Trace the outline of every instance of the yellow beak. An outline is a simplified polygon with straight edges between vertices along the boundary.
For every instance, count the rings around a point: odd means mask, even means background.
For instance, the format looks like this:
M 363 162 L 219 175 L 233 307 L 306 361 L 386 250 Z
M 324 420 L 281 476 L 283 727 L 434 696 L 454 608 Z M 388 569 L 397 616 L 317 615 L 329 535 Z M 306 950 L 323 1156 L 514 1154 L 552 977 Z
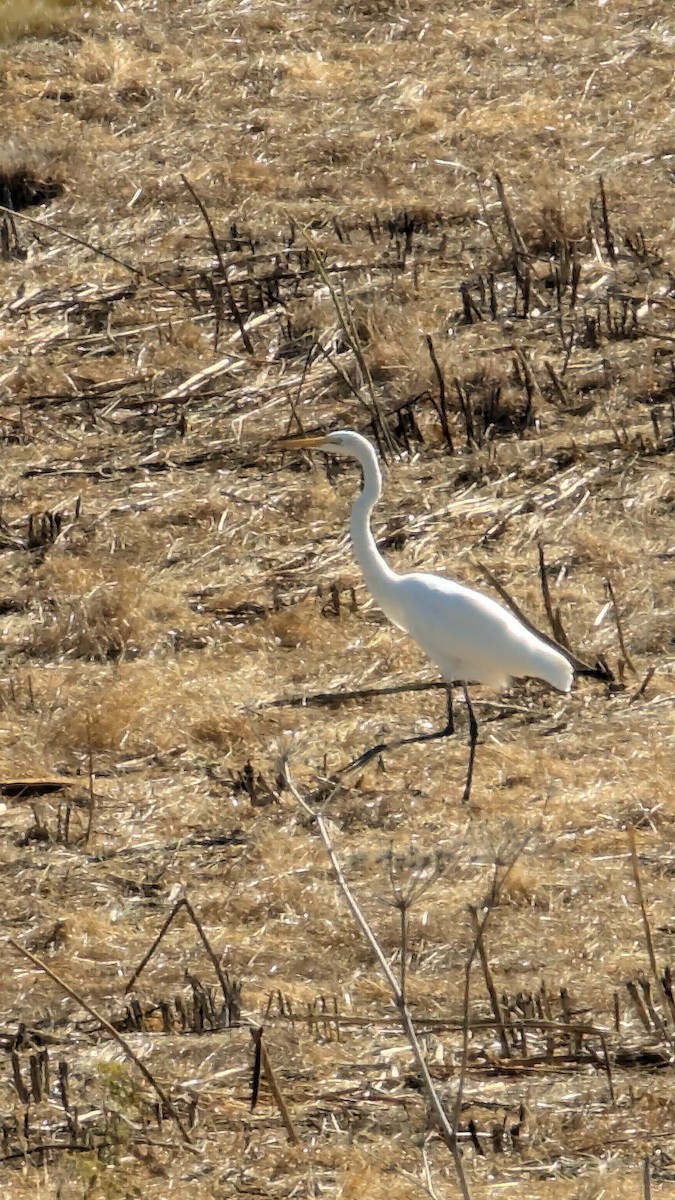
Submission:
M 279 448 L 286 449 L 295 449 L 302 448 L 306 449 L 313 448 L 318 448 L 322 446 L 326 440 L 325 435 L 314 435 L 310 436 L 290 437 L 281 439 L 276 443 Z

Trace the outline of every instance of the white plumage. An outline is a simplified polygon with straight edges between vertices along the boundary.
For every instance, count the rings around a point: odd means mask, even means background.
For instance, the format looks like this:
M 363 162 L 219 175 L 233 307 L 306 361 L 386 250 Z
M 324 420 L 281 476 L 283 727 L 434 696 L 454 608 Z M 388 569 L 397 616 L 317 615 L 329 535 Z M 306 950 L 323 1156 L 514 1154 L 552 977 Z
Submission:
M 528 630 L 514 615 L 492 599 L 473 589 L 432 574 L 413 573 L 396 576 L 392 591 L 393 604 L 389 607 L 389 596 L 378 601 L 391 621 L 408 632 L 436 664 L 446 681 L 480 682 L 497 687 L 506 686 L 511 677 L 529 676 L 544 680 L 561 691 L 569 691 L 573 680 L 573 671 L 567 659 Z
M 499 687 L 506 685 L 511 677 L 537 677 L 565 693 L 571 689 L 574 673 L 567 658 L 528 629 L 514 614 L 478 591 L 436 575 L 424 573 L 399 574 L 391 569 L 378 550 L 371 529 L 371 513 L 381 494 L 382 478 L 375 450 L 367 439 L 352 431 L 338 431 L 323 437 L 305 437 L 288 441 L 288 446 L 314 448 L 356 459 L 363 471 L 363 490 L 353 505 L 350 523 L 352 546 L 369 591 L 386 616 L 415 640 L 438 667 L 448 687 L 448 724 L 436 734 L 398 740 L 394 746 L 454 733 L 451 687 L 453 682 L 462 682 L 469 713 L 471 737 L 471 751 L 464 799 L 470 795 L 477 727 L 467 688 L 468 682 L 479 682 Z M 381 744 L 359 757 L 361 763 L 387 747 Z

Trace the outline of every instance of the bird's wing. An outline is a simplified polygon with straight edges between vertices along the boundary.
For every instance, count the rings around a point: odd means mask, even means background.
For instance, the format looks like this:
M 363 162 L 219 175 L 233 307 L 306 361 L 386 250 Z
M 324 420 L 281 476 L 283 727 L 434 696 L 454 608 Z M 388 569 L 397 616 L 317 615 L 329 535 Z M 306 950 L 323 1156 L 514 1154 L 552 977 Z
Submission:
M 540 643 L 515 617 L 489 597 L 456 583 L 433 575 L 411 574 L 401 577 L 398 599 L 402 625 L 437 665 L 446 679 L 464 679 L 500 686 L 506 684 L 510 676 L 537 674 L 532 652 Z

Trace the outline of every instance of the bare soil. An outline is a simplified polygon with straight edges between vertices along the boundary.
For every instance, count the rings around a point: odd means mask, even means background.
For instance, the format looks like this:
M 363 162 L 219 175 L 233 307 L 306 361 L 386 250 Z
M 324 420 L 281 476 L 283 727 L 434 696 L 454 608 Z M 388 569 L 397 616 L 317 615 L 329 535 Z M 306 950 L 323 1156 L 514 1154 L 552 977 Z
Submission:
M 451 1154 L 436 1130 L 390 993 L 342 898 L 314 823 L 300 810 L 280 771 L 285 757 L 299 792 L 323 807 L 343 869 L 396 972 L 406 960 L 406 993 L 437 1088 L 451 1110 L 464 1071 L 458 1139 L 470 1197 L 551 1200 L 675 1195 L 673 828 L 675 657 L 675 227 L 672 12 L 666 1 L 429 3 L 125 0 L 94 6 L 35 3 L 19 23 L 2 4 L 2 121 L 0 263 L 0 720 L 2 969 L 0 1111 L 3 1197 L 454 1197 L 461 1194 Z M 375 741 L 432 729 L 444 718 L 442 693 L 403 688 L 436 678 L 424 655 L 373 606 L 349 551 L 346 520 L 360 481 L 353 465 L 278 449 L 282 435 L 353 427 L 378 440 L 387 474 L 374 531 L 392 566 L 444 572 L 493 594 L 498 583 L 540 629 L 553 630 L 606 679 L 580 674 L 569 698 L 530 682 L 472 691 L 482 732 L 471 806 L 461 804 L 467 752 L 464 714 L 456 739 L 388 752 L 325 799 L 327 779 Z M 252 1110 L 256 1030 L 261 1026 L 277 1097 L 265 1072 Z M 464 983 L 479 919 L 492 894 L 483 947 Z M 397 897 L 414 891 L 403 945 Z M 126 988 L 172 912 L 176 915 L 149 961 Z

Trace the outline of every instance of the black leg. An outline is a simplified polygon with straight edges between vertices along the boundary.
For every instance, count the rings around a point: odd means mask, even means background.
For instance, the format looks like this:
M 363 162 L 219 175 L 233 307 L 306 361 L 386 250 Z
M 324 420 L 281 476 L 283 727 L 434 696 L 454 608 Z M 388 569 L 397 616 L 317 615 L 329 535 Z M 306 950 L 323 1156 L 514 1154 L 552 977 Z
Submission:
M 455 734 L 452 685 L 447 683 L 447 723 L 443 729 L 427 734 L 410 736 L 387 743 L 381 742 L 361 754 L 338 772 L 338 776 L 354 769 L 360 769 L 373 759 L 385 751 L 396 749 L 402 746 L 423 743 L 441 739 Z M 469 758 L 466 781 L 462 799 L 464 804 L 469 801 L 473 776 L 478 736 L 478 725 L 466 683 L 462 682 L 462 687 L 468 715 L 469 735 Z
M 447 705 L 447 724 L 445 732 L 447 736 L 453 735 L 455 731 L 454 726 L 453 698 L 452 683 L 446 683 Z
M 468 714 L 470 746 L 469 753 L 469 759 L 466 783 L 463 795 L 463 803 L 469 802 L 473 774 L 477 741 L 478 737 L 478 726 L 466 683 L 462 684 Z
M 351 761 L 344 767 L 338 771 L 338 776 L 355 768 L 360 768 L 366 765 L 371 760 L 398 743 L 388 743 L 382 742 L 368 749 Z
M 387 743 L 382 742 L 364 752 L 341 769 L 339 774 L 356 768 L 360 768 L 385 751 L 395 749 L 405 745 L 417 744 L 441 739 L 454 734 L 454 722 L 452 684 L 446 684 L 447 698 L 447 723 L 442 729 L 426 734 L 410 736 Z

